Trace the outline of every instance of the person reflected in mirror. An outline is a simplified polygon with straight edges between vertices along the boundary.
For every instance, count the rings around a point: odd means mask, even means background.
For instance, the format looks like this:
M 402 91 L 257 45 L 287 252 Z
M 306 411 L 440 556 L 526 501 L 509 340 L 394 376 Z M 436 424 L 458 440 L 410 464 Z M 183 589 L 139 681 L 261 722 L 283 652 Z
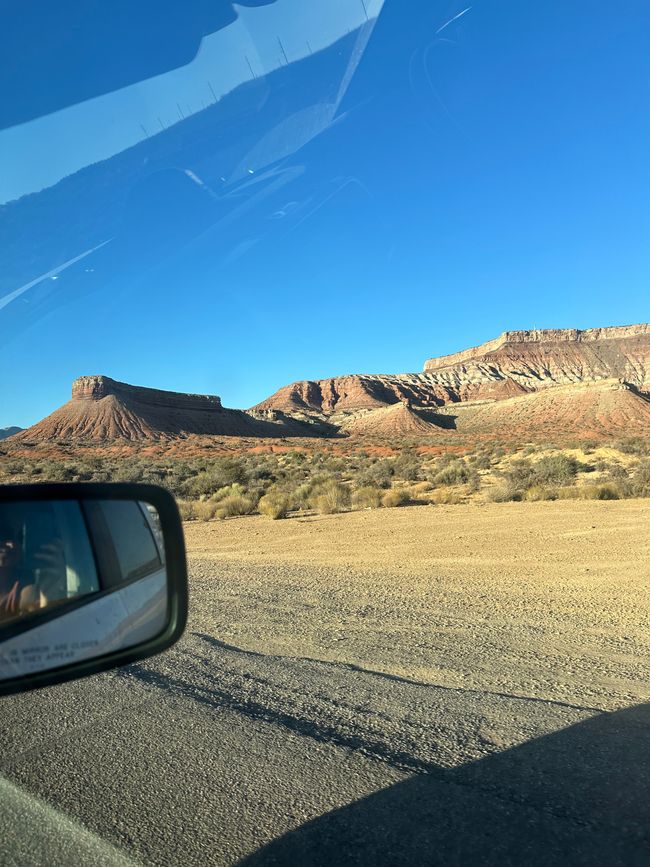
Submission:
M 22 550 L 19 535 L 15 528 L 7 524 L 1 524 L 0 529 L 0 620 L 15 616 L 19 613 L 22 590 L 25 589 L 24 574 L 22 567 Z
M 53 538 L 51 542 L 41 545 L 34 555 L 34 583 L 25 598 L 25 604 L 40 607 L 61 602 L 67 600 L 66 581 L 66 570 L 63 541 L 59 538 Z M 36 604 L 36 587 L 40 594 L 40 605 Z M 34 610 L 32 607 L 25 610 Z
M 20 532 L 9 524 L 3 523 L 0 527 L 0 622 L 45 607 L 47 603 L 47 598 L 40 588 L 28 574 L 24 567 L 22 545 L 20 539 Z M 43 546 L 43 551 L 37 555 L 47 570 L 56 559 L 56 554 L 45 549 L 52 546 Z

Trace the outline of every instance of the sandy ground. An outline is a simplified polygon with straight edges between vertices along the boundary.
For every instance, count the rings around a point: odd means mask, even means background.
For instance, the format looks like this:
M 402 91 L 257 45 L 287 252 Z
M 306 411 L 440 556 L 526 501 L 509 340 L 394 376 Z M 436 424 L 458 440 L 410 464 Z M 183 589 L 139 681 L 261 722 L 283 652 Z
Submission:
M 556 502 L 414 507 L 323 516 L 301 516 L 278 522 L 255 516 L 205 524 L 193 522 L 184 525 L 191 567 L 194 628 L 206 619 L 224 642 L 260 653 L 346 663 L 431 684 L 552 700 L 600 710 L 613 710 L 641 702 L 650 698 L 650 500 L 608 502 Z

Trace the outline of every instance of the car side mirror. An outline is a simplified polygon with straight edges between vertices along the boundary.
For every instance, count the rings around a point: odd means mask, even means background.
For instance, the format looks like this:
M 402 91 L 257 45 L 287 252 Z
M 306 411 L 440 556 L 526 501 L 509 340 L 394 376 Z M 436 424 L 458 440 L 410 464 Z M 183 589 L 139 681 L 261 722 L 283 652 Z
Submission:
M 181 521 L 174 498 L 164 489 L 147 485 L 119 484 L 46 484 L 0 486 L 0 696 L 90 675 L 142 659 L 165 650 L 177 641 L 185 629 L 188 599 L 186 559 Z

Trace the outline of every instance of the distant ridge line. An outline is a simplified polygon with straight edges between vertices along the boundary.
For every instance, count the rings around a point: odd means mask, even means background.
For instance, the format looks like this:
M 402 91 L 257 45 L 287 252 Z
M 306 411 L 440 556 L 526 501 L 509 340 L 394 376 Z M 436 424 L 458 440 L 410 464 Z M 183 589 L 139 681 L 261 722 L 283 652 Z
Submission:
M 610 339 L 619 339 L 650 334 L 650 323 L 623 326 L 612 326 L 599 328 L 581 329 L 537 329 L 513 331 L 505 331 L 498 337 L 472 348 L 443 356 L 435 357 L 426 360 L 424 364 L 424 371 L 438 370 L 445 367 L 471 360 L 502 348 L 505 344 L 568 342 L 586 342 Z

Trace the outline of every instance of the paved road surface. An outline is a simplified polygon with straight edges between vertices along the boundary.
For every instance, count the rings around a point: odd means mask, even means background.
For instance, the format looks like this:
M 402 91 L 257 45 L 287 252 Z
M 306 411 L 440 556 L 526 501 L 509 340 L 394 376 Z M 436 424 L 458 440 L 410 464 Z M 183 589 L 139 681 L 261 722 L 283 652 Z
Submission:
M 338 663 L 251 653 L 222 643 L 204 618 L 195 618 L 181 644 L 162 656 L 108 675 L 0 701 L 3 751 L 0 770 L 5 779 L 34 794 L 138 862 L 157 865 L 248 864 L 650 864 L 650 705 L 603 714 L 598 708 L 512 696 L 506 693 L 427 685 Z M 108 847 L 99 851 L 96 863 L 113 863 Z

